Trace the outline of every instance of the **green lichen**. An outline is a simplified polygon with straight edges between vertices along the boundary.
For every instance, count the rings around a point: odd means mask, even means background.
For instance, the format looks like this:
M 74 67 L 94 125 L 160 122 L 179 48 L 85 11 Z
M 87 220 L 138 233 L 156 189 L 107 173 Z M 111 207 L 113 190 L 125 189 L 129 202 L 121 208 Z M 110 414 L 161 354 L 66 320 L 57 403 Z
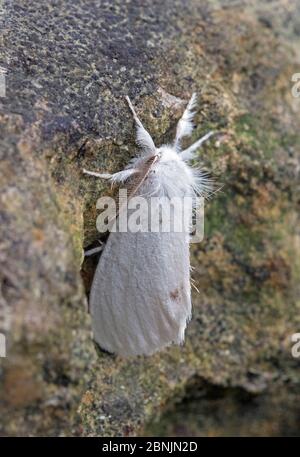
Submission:
M 242 413 L 247 414 L 239 433 L 260 433 L 259 428 L 268 433 L 294 432 L 297 413 L 296 389 L 300 386 L 297 365 L 290 355 L 290 335 L 299 330 L 299 245 L 295 228 L 298 224 L 298 180 L 296 163 L 299 146 L 298 108 L 290 94 L 290 73 L 299 62 L 288 39 L 294 35 L 287 25 L 296 15 L 291 3 L 277 2 L 280 13 L 266 13 L 261 3 L 225 6 L 216 0 L 207 3 L 174 1 L 137 4 L 100 1 L 100 8 L 80 1 L 73 5 L 50 5 L 44 1 L 11 9 L 9 23 L 14 27 L 6 32 L 6 50 L 13 65 L 9 80 L 9 97 L 3 100 L 1 146 L 4 152 L 1 170 L 2 198 L 1 216 L 5 246 L 1 251 L 3 296 L 12 310 L 9 357 L 1 367 L 1 434 L 120 436 L 175 431 L 168 416 L 164 415 L 160 426 L 146 426 L 186 398 L 178 409 L 178 424 L 185 406 L 189 404 L 186 416 L 190 425 L 195 418 L 189 395 L 200 412 L 200 421 L 185 430 L 198 434 L 230 434 L 237 430 Z M 191 247 L 193 277 L 200 292 L 193 291 L 193 314 L 184 347 L 172 347 L 150 358 L 139 357 L 127 361 L 98 352 L 93 345 L 85 290 L 79 273 L 84 249 L 100 237 L 95 227 L 97 198 L 111 191 L 105 183 L 82 174 L 82 168 L 112 172 L 122 169 L 136 153 L 133 121 L 123 96 L 129 94 L 141 118 L 158 143 L 171 141 L 185 102 L 194 90 L 199 93 L 199 108 L 193 140 L 210 130 L 216 130 L 216 136 L 200 150 L 195 164 L 209 171 L 221 188 L 206 204 L 204 242 Z M 98 259 L 83 262 L 82 273 L 87 292 Z M 261 408 L 255 421 L 250 408 L 241 405 L 240 394 L 251 402 L 257 398 Z M 279 415 L 282 407 L 286 410 L 291 420 L 283 426 Z M 216 411 L 228 411 L 227 416 L 216 419 Z M 50 26 L 56 38 L 46 32 Z M 201 418 L 205 416 L 209 422 L 206 427 Z M 196 395 L 204 388 L 204 397 Z

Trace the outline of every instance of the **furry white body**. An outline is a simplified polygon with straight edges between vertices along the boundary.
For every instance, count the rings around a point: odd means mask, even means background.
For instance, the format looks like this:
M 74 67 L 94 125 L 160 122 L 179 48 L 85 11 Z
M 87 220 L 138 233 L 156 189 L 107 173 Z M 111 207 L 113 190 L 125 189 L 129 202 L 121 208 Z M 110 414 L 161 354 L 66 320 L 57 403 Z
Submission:
M 191 316 L 191 297 L 189 247 L 189 226 L 192 217 L 192 213 L 186 215 L 185 230 L 179 233 L 171 229 L 168 233 L 156 232 L 137 233 L 112 232 L 101 255 L 94 277 L 90 297 L 90 308 L 95 341 L 105 350 L 127 357 L 141 354 L 150 355 L 173 343 L 178 344 L 183 343 L 186 325 Z M 191 133 L 192 109 L 195 103 L 195 96 L 193 96 L 178 125 L 174 146 L 165 145 L 157 149 L 150 136 L 137 117 L 131 104 L 128 100 L 137 124 L 137 140 L 144 150 L 143 154 L 131 162 L 128 168 L 114 175 L 89 173 L 116 182 L 125 183 L 125 187 L 132 188 L 134 197 L 140 195 L 149 200 L 153 197 L 170 198 L 177 197 L 194 197 L 205 194 L 209 188 L 209 181 L 199 170 L 195 170 L 186 163 L 205 139 L 209 137 L 211 133 L 184 151 L 180 152 L 180 139 Z

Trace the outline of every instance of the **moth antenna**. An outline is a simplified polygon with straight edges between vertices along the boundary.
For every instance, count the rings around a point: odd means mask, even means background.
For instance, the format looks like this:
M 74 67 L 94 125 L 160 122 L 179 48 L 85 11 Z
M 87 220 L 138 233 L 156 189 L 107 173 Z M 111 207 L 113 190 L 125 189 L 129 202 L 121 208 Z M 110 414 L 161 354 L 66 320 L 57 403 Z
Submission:
M 176 149 L 179 149 L 182 138 L 191 134 L 193 130 L 193 118 L 195 114 L 193 110 L 196 106 L 197 101 L 197 97 L 196 93 L 193 93 L 189 102 L 182 116 L 178 122 L 177 126 L 175 139 L 174 141 L 174 145 Z
M 148 131 L 145 129 L 142 123 L 138 117 L 132 104 L 128 96 L 126 96 L 126 100 L 133 115 L 136 125 L 136 140 L 137 144 L 141 147 L 143 152 L 154 154 L 156 150 L 156 148 L 152 138 Z

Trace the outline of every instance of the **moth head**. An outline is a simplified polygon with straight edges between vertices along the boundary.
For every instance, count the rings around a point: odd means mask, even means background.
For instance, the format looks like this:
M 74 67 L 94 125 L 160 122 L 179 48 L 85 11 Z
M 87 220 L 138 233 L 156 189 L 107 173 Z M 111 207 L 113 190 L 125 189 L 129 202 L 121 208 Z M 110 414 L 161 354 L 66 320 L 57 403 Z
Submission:
M 176 161 L 176 162 L 180 161 L 180 157 L 179 157 L 177 152 L 175 148 L 170 145 L 163 145 L 158 148 L 157 147 L 156 154 L 160 162 L 167 162 Z

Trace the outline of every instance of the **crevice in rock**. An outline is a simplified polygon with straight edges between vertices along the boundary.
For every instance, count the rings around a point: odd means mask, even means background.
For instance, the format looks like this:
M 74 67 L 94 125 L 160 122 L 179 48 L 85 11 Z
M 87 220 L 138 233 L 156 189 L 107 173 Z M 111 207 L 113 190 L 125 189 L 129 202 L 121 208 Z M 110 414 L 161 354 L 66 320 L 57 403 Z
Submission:
M 240 386 L 222 386 L 213 384 L 196 376 L 188 383 L 184 397 L 178 402 L 171 401 L 159 418 L 152 421 L 145 427 L 144 434 L 150 436 L 295 436 L 299 435 L 299 409 L 296 389 L 292 389 L 287 385 L 282 385 L 273 389 L 270 387 L 261 393 L 253 393 Z

